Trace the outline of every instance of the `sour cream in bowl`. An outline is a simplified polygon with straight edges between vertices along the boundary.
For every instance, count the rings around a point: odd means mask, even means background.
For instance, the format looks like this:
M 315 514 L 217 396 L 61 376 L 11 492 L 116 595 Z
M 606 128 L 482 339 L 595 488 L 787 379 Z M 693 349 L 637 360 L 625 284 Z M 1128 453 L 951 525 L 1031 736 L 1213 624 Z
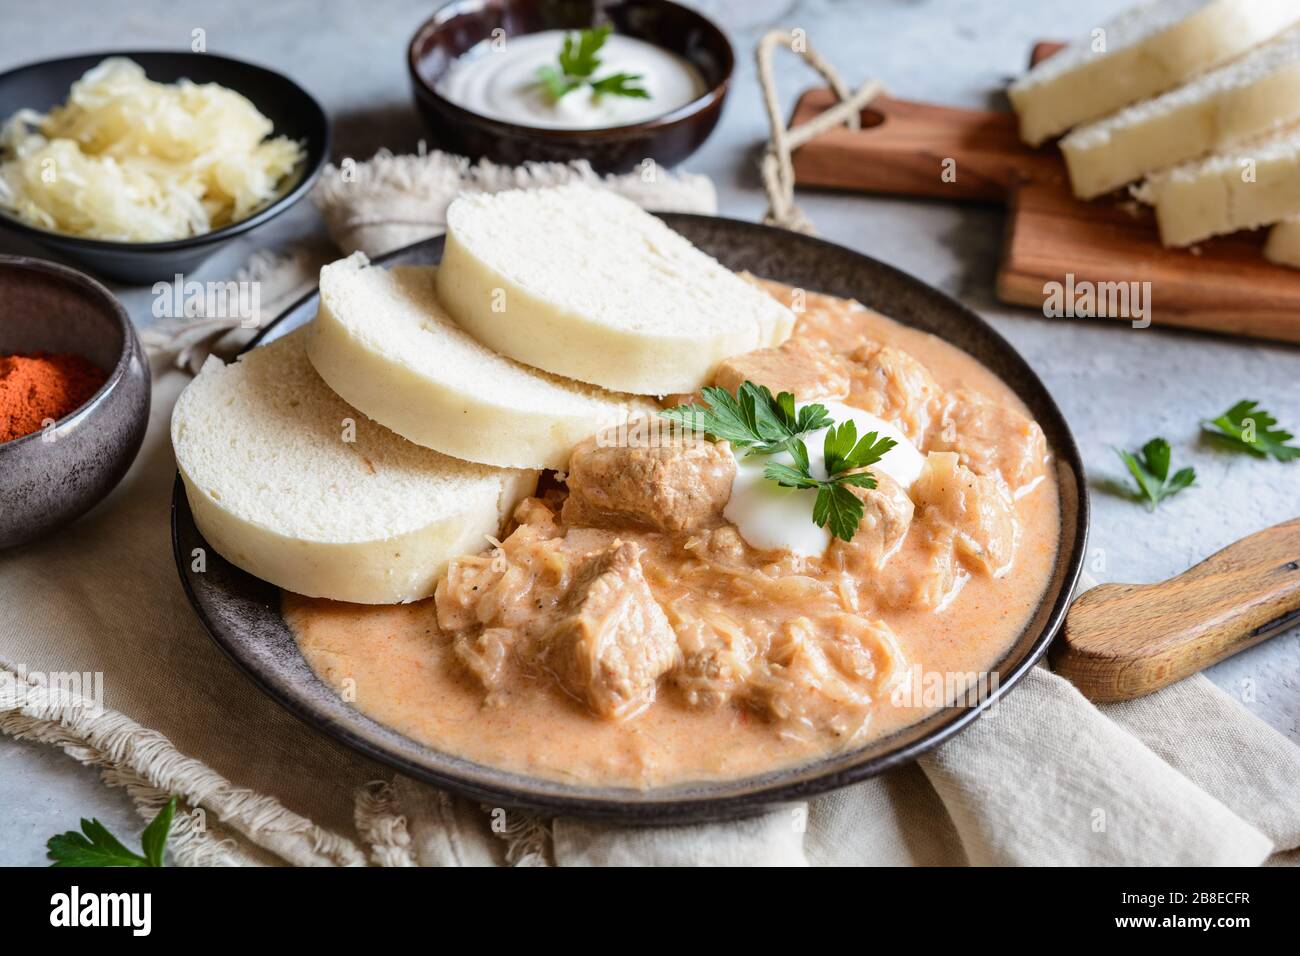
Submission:
M 440 9 L 416 34 L 410 45 L 409 66 L 415 98 L 439 149 L 509 165 L 533 161 L 587 161 L 599 172 L 615 172 L 679 163 L 703 143 L 718 122 L 734 65 L 734 52 L 722 31 L 701 14 L 666 0 L 624 0 L 583 12 L 582 5 L 541 5 L 523 0 L 462 0 Z M 603 33 L 598 48 L 592 49 L 595 29 Z
M 585 80 L 558 96 L 540 77 L 552 69 L 563 90 L 567 85 L 559 74 L 559 57 L 567 42 L 572 45 L 582 34 L 573 31 L 549 30 L 497 42 L 488 40 L 457 59 L 438 82 L 436 90 L 451 102 L 484 116 L 515 124 L 558 129 L 593 130 L 642 122 L 678 110 L 703 94 L 708 89 L 698 69 L 681 56 L 646 41 L 610 33 L 595 54 L 599 64 Z M 601 92 L 597 84 L 612 77 L 635 78 L 623 81 L 624 88 L 645 92 L 645 96 Z

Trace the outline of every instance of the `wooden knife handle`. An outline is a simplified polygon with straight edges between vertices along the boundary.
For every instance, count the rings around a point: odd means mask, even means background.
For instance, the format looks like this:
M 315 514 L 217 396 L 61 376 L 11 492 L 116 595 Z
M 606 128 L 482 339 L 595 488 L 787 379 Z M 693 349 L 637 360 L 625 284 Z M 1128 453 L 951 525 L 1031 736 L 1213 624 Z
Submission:
M 1061 638 L 1053 644 L 1051 661 L 1054 670 L 1071 680 L 1089 699 L 1102 702 L 1128 700 L 1153 692 L 1300 623 L 1300 519 L 1293 519 L 1240 540 L 1172 579 L 1151 585 L 1103 584 L 1077 597 L 1068 613 Z

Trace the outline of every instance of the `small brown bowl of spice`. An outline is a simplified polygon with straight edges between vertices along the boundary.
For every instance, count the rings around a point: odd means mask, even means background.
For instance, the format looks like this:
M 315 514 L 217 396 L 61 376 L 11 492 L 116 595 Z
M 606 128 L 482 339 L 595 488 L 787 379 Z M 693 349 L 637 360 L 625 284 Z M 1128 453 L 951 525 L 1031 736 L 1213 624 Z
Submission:
M 105 497 L 124 475 L 138 451 L 149 419 L 150 377 L 147 360 L 124 308 L 102 284 L 72 269 L 36 258 L 0 256 L 0 549 L 22 544 L 77 518 Z

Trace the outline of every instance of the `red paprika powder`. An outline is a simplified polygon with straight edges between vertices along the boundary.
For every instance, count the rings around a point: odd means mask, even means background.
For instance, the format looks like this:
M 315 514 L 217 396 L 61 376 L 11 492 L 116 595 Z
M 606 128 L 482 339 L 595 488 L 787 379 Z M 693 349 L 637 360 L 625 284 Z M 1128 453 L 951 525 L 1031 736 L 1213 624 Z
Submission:
M 28 354 L 0 355 L 0 443 L 13 440 L 39 430 L 47 419 L 58 420 L 84 404 L 105 382 L 106 374 L 82 356 L 60 353 L 33 353 Z

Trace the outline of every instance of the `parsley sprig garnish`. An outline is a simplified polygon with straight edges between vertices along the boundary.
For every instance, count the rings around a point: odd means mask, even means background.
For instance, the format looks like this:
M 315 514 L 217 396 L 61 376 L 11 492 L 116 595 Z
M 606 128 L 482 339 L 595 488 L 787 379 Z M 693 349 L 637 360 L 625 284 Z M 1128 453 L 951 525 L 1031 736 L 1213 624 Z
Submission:
M 1154 511 L 1161 501 L 1192 485 L 1196 477 L 1194 469 L 1186 466 L 1170 476 L 1171 448 L 1165 439 L 1158 437 L 1148 441 L 1137 455 L 1119 448 L 1114 449 L 1137 483 L 1139 497 L 1146 499 L 1148 509 Z
M 726 440 L 734 446 L 747 449 L 747 455 L 771 454 L 788 449 L 790 443 L 801 435 L 827 427 L 832 420 L 824 406 L 817 404 L 806 405 L 796 412 L 794 395 L 785 391 L 774 397 L 769 388 L 745 380 L 738 388 L 735 396 L 722 387 L 706 387 L 701 390 L 706 403 L 682 405 L 661 412 L 661 416 L 694 431 L 702 431 L 717 439 Z
M 541 67 L 538 72 L 539 81 L 546 89 L 553 100 L 557 102 L 569 93 L 585 85 L 598 95 L 622 96 L 632 98 L 649 98 L 649 92 L 641 85 L 642 75 L 619 72 L 597 79 L 592 77 L 601 64 L 598 54 L 611 32 L 609 24 L 589 29 L 585 29 L 576 34 L 566 34 L 558 59 L 558 67 L 549 65 Z
M 128 849 L 97 819 L 81 819 L 81 832 L 71 831 L 50 838 L 47 843 L 47 854 L 54 867 L 161 867 L 166 844 L 178 800 L 173 796 L 142 833 L 142 855 Z
M 1278 461 L 1285 462 L 1300 458 L 1300 447 L 1288 443 L 1295 436 L 1288 431 L 1274 427 L 1279 423 L 1270 413 L 1258 407 L 1258 401 L 1242 399 L 1217 418 L 1202 420 L 1202 430 L 1225 447 L 1235 451 L 1247 453 L 1260 458 L 1271 456 Z
M 864 469 L 877 462 L 898 443 L 894 439 L 869 432 L 859 440 L 855 423 L 850 419 L 837 426 L 832 425 L 826 432 L 823 449 L 828 478 L 820 479 L 811 475 L 809 457 L 805 443 L 800 439 L 794 439 L 789 448 L 795 467 L 772 461 L 765 467 L 764 477 L 786 487 L 816 489 L 817 495 L 813 510 L 813 520 L 820 527 L 830 526 L 831 533 L 846 542 L 852 539 L 864 512 L 863 502 L 850 490 L 849 486 L 871 489 L 877 486 L 874 476 Z
M 898 443 L 873 431 L 858 439 L 856 424 L 851 419 L 836 426 L 826 408 L 816 403 L 796 409 L 794 395 L 785 391 L 776 396 L 766 387 L 745 380 L 733 395 L 724 388 L 712 387 L 701 389 L 706 404 L 689 404 L 668 409 L 659 413 L 666 419 L 745 449 L 747 456 L 788 452 L 794 465 L 772 461 L 765 466 L 763 477 L 785 487 L 817 491 L 811 518 L 820 528 L 829 526 L 833 535 L 846 541 L 851 540 L 865 511 L 862 503 L 849 487 L 876 488 L 876 480 L 865 468 L 877 462 Z M 826 428 L 823 446 L 827 477 L 823 479 L 812 475 L 809 451 L 801 436 Z

